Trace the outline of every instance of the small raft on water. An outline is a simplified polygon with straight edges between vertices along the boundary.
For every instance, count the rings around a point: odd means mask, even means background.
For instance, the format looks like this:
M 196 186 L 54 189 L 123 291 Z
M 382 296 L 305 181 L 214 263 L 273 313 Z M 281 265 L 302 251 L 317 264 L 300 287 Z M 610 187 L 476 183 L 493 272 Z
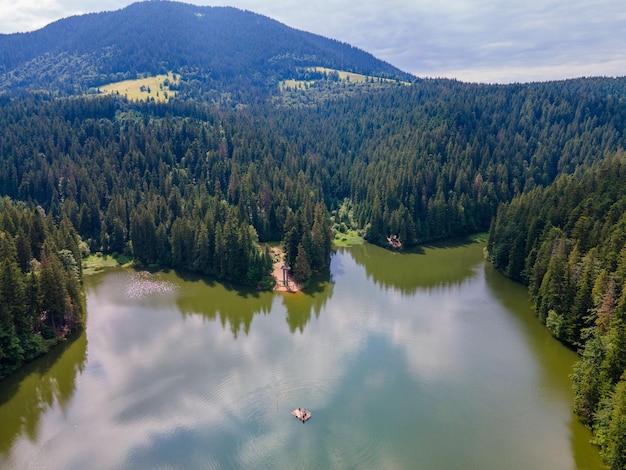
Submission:
M 297 408 L 291 412 L 292 415 L 304 422 L 311 418 L 311 412 L 303 408 Z

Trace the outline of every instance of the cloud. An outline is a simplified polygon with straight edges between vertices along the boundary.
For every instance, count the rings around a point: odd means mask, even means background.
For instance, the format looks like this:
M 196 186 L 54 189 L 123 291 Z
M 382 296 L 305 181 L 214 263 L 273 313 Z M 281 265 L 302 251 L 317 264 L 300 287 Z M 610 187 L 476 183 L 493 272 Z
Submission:
M 289 26 L 352 44 L 404 70 L 420 76 L 443 76 L 475 81 L 513 81 L 542 80 L 581 76 L 626 74 L 626 37 L 623 33 L 626 15 L 622 0 L 452 0 L 443 2 L 395 0 L 363 0 L 359 2 L 338 2 L 330 0 L 313 0 L 306 2 L 295 0 L 190 0 L 194 4 L 212 6 L 227 4 L 271 17 Z M 62 17 L 80 13 L 117 9 L 129 4 L 130 0 L 81 1 L 75 0 L 19 0 L 15 2 L 0 0 L 0 31 L 8 32 L 32 30 Z
M 44 26 L 51 21 L 58 18 L 59 14 L 65 14 L 65 10 L 60 8 L 56 1 L 44 0 L 40 2 L 26 1 L 11 2 L 6 0 L 0 1 L 0 31 L 5 33 L 30 31 Z
M 89 0 L 85 1 L 75 0 L 0 0 L 0 33 L 27 32 L 39 29 L 54 21 L 71 16 L 92 12 L 98 12 L 122 8 L 133 2 L 126 0 L 107 0 L 99 1 Z

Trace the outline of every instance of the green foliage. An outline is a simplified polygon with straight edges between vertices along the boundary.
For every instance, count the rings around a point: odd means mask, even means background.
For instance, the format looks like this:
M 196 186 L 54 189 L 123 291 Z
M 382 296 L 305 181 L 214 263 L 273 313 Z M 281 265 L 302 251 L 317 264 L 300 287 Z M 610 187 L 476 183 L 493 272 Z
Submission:
M 613 397 L 613 404 L 607 432 L 602 452 L 606 462 L 611 469 L 621 469 L 626 468 L 626 380 L 623 380 L 617 384 Z
M 348 203 L 350 217 L 341 219 L 346 227 L 365 231 L 366 239 L 385 246 L 388 235 L 396 235 L 405 247 L 422 242 L 487 230 L 499 203 L 552 182 L 557 175 L 587 166 L 626 143 L 619 130 L 626 119 L 626 105 L 616 100 L 564 93 L 555 84 L 513 85 L 506 87 L 490 87 L 435 80 L 384 88 L 305 109 L 290 109 L 261 105 L 230 112 L 188 102 L 161 104 L 129 104 L 112 98 L 55 100 L 37 94 L 6 100 L 0 110 L 1 146 L 15 150 L 1 157 L 0 190 L 16 199 L 38 202 L 53 216 L 67 218 L 94 251 L 130 253 L 146 264 L 187 266 L 195 248 L 190 232 L 197 232 L 198 217 L 206 217 L 208 205 L 222 201 L 237 208 L 236 220 L 254 226 L 260 241 L 287 239 L 289 262 L 293 264 L 304 227 L 313 230 L 315 205 L 322 201 L 330 211 Z M 505 228 L 514 243 L 491 251 L 499 266 L 523 281 L 528 275 L 522 256 L 531 238 L 540 235 L 546 226 L 509 223 Z M 576 233 L 589 233 L 590 217 L 579 219 Z M 21 262 L 29 256 L 26 244 L 18 245 Z M 224 228 L 225 217 L 219 212 L 210 216 Z M 580 249 L 584 250 L 594 240 L 582 239 Z M 209 244 L 214 243 L 216 232 L 209 232 Z
M 294 271 L 294 278 L 296 281 L 301 283 L 307 281 L 311 277 L 312 273 L 308 253 L 301 242 L 298 247 L 297 254 L 293 271 Z
M 283 78 L 297 78 L 300 69 L 318 66 L 395 78 L 410 79 L 409 75 L 361 50 L 343 43 L 293 29 L 264 16 L 232 8 L 199 6 L 174 2 L 137 2 L 121 10 L 74 17 L 55 22 L 40 30 L 31 33 L 0 36 L 0 90 L 19 88 L 44 89 L 63 94 L 94 90 L 107 83 L 176 71 L 184 80 L 170 89 L 199 98 L 220 102 L 254 101 L 259 92 L 265 93 Z
M 7 234 L 0 237 L 0 255 L 11 264 L 5 275 L 8 286 L 14 272 L 37 273 L 23 280 L 23 302 L 32 313 L 33 331 L 43 338 L 62 334 L 80 319 L 80 258 L 85 251 L 132 255 L 137 262 L 191 271 L 220 280 L 264 288 L 271 285 L 271 259 L 259 243 L 283 240 L 287 262 L 302 281 L 329 268 L 332 248 L 331 212 L 339 229 L 359 230 L 372 242 L 384 245 L 392 234 L 406 247 L 431 240 L 489 230 L 488 253 L 496 266 L 512 277 L 527 283 L 539 315 L 562 341 L 582 348 L 590 335 L 601 334 L 601 344 L 622 339 L 613 313 L 619 310 L 626 270 L 624 243 L 626 239 L 626 200 L 623 196 L 624 165 L 615 157 L 588 174 L 585 170 L 626 146 L 626 104 L 613 96 L 583 89 L 584 82 L 516 85 L 494 87 L 426 79 L 410 86 L 366 87 L 350 96 L 336 97 L 305 108 L 276 107 L 262 100 L 247 108 L 230 109 L 174 100 L 166 104 L 133 104 L 111 97 L 55 98 L 41 93 L 0 97 L 0 193 L 40 209 L 32 210 L 24 224 L 11 207 L 0 212 L 0 225 Z M 2 353 L 18 359 L 31 354 L 23 341 L 16 347 L 17 330 L 8 330 Z M 601 387 L 588 399 L 591 417 L 608 392 Z M 601 369 L 611 385 L 619 372 L 619 362 Z M 602 86 L 617 89 L 625 83 L 607 80 Z M 619 354 L 620 349 L 603 349 L 607 358 Z
M 575 176 L 563 176 L 546 189 L 538 189 L 522 195 L 500 208 L 491 228 L 488 246 L 489 255 L 494 264 L 510 276 L 526 281 L 538 315 L 558 339 L 570 345 L 581 348 L 581 356 L 572 376 L 575 395 L 575 411 L 583 423 L 592 427 L 607 464 L 613 469 L 623 469 L 626 462 L 626 409 L 625 405 L 626 341 L 626 198 L 626 161 L 620 153 Z M 525 238 L 519 235 L 521 227 L 528 227 Z M 523 265 L 524 275 L 519 271 Z
M 48 217 L 41 214 L 40 209 L 28 209 L 5 198 L 0 200 L 0 251 L 3 255 L 0 264 L 0 379 L 16 370 L 24 363 L 46 352 L 49 348 L 44 338 L 63 338 L 81 325 L 83 315 L 82 272 L 72 250 L 77 250 L 76 235 L 71 227 L 63 223 L 58 226 Z M 33 257 L 26 262 L 20 259 L 20 245 L 25 238 L 40 246 L 21 249 L 25 253 L 40 252 L 40 258 Z

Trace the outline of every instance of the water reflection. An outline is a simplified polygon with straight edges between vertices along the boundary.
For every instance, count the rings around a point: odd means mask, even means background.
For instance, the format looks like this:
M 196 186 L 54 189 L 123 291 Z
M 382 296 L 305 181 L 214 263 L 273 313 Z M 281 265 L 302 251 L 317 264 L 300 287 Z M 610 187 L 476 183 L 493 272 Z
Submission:
M 380 247 L 367 244 L 350 247 L 350 253 L 356 263 L 364 267 L 368 276 L 378 285 L 386 289 L 394 289 L 405 295 L 412 295 L 419 289 L 430 289 L 443 286 L 459 285 L 473 274 L 473 266 L 483 258 L 482 244 L 465 239 L 438 245 L 419 247 L 410 252 L 395 253 Z
M 131 277 L 126 287 L 126 296 L 131 299 L 142 299 L 154 294 L 170 294 L 174 293 L 176 289 L 175 285 L 171 282 L 163 280 L 158 273 L 154 273 L 147 271 L 136 271 Z
M 194 315 L 199 314 L 208 320 L 214 321 L 218 318 L 223 328 L 229 327 L 235 339 L 242 330 L 245 335 L 249 334 L 253 318 L 257 314 L 268 314 L 271 310 L 273 299 L 273 294 L 269 292 L 259 292 L 255 290 L 230 286 L 218 283 L 199 277 L 177 274 L 184 282 L 184 288 L 180 288 L 175 303 L 183 315 Z M 207 292 L 210 292 L 211 296 L 207 298 Z
M 280 294 L 238 290 L 172 272 L 160 273 L 152 281 L 171 283 L 176 288 L 165 293 L 155 289 L 144 297 L 129 297 L 126 290 L 133 273 L 118 270 L 87 280 L 89 359 L 77 379 L 76 391 L 59 406 L 45 405 L 33 436 L 10 438 L 2 445 L 12 453 L 0 466 L 15 469 L 42 467 L 50 469 L 171 468 L 482 468 L 486 469 L 573 468 L 574 462 L 584 469 L 589 447 L 573 423 L 561 379 L 548 380 L 566 359 L 544 360 L 551 350 L 543 351 L 522 317 L 528 306 L 506 279 L 491 278 L 482 261 L 481 245 L 469 245 L 444 256 L 426 247 L 423 254 L 398 255 L 371 247 L 340 251 L 332 260 L 333 279 L 322 279 L 303 294 Z M 393 266 L 402 265 L 404 257 L 419 261 L 412 270 L 430 269 L 420 284 L 418 275 L 407 272 L 412 281 L 399 287 L 402 277 L 393 278 Z M 313 419 L 304 426 L 288 413 L 299 405 L 313 410 Z M 438 263 L 452 263 L 454 256 L 468 259 L 460 275 L 448 274 Z M 394 282 L 375 281 L 384 271 L 390 273 Z M 370 265 L 379 255 L 383 269 Z M 356 261 L 365 251 L 369 252 L 368 260 Z M 519 309 L 519 315 L 508 311 L 509 304 Z M 582 446 L 578 456 L 569 446 Z
M 98 412 L 91 420 L 98 422 L 98 429 L 83 430 L 86 442 L 97 442 L 102 431 L 115 435 L 114 441 L 108 440 L 109 451 L 105 453 L 94 445 L 82 450 L 83 458 L 100 463 L 101 468 L 117 467 L 122 455 L 124 468 L 155 468 L 169 463 L 178 468 L 257 468 L 260 462 L 271 460 L 272 454 L 288 440 L 291 431 L 288 410 L 296 400 L 290 396 L 295 388 L 299 400 L 305 401 L 302 394 L 319 391 L 320 377 L 328 376 L 327 359 L 318 367 L 295 358 L 292 348 L 296 339 L 285 327 L 285 316 L 293 318 L 300 314 L 303 322 L 315 311 L 320 312 L 329 295 L 323 287 L 313 289 L 311 295 L 289 296 L 233 290 L 198 279 L 182 281 L 172 273 L 163 273 L 164 278 L 178 285 L 175 295 L 125 300 L 121 307 L 114 295 L 125 282 L 123 273 L 109 276 L 109 282 L 89 291 L 91 303 L 98 306 L 98 314 L 90 321 L 90 355 L 97 359 L 91 363 L 86 382 L 91 403 Z M 307 367 L 307 376 L 314 384 L 293 384 L 294 377 L 298 377 L 303 364 Z M 66 468 L 77 467 L 75 456 L 54 455 Z M 131 322 L 141 326 L 141 332 L 129 325 L 122 334 L 108 327 Z M 306 300 L 295 309 L 292 303 L 295 299 Z M 254 438 L 255 446 L 239 449 Z M 275 315 L 254 315 L 260 312 L 266 313 L 271 308 Z M 320 354 L 310 356 L 312 360 L 324 359 Z M 185 310 L 182 322 L 178 312 Z M 233 330 L 247 333 L 237 336 Z
M 216 283 L 203 278 L 178 274 L 179 278 L 184 280 L 184 288 L 179 289 L 176 298 L 176 305 L 183 315 L 201 315 L 208 320 L 214 321 L 218 318 L 223 328 L 229 328 L 235 339 L 241 331 L 248 336 L 255 314 L 267 314 L 271 311 L 273 302 L 280 298 L 287 312 L 286 319 L 291 334 L 297 331 L 302 332 L 312 316 L 318 317 L 323 308 L 332 295 L 333 287 L 330 277 L 319 277 L 314 279 L 304 291 L 295 293 L 280 293 L 264 292 Z M 210 287 L 211 297 L 206 298 Z
M 284 293 L 262 292 L 252 289 L 220 283 L 193 274 L 170 271 L 164 271 L 151 273 L 144 271 L 139 272 L 118 270 L 122 280 L 119 284 L 124 291 L 129 302 L 155 306 L 159 305 L 162 298 L 174 297 L 176 306 L 183 316 L 200 315 L 210 321 L 218 320 L 224 329 L 229 329 L 235 340 L 241 332 L 248 336 L 255 315 L 270 313 L 273 303 L 279 298 L 287 312 L 286 319 L 291 334 L 297 331 L 302 332 L 312 316 L 318 317 L 333 294 L 333 282 L 330 275 L 315 277 L 304 291 L 295 293 Z M 91 276 L 89 283 L 94 288 L 100 284 L 103 274 Z
M 320 277 L 313 280 L 305 291 L 296 293 L 288 293 L 282 294 L 283 298 L 282 302 L 287 311 L 287 322 L 291 333 L 298 331 L 302 333 L 305 327 L 313 314 L 317 319 L 321 312 L 333 294 L 334 286 L 329 277 Z
M 569 427 L 571 439 L 571 451 L 578 470 L 589 470 L 602 469 L 606 468 L 603 462 L 597 447 L 595 452 L 589 452 L 590 442 L 592 442 L 592 436 L 590 430 L 582 425 L 576 416 L 572 413 Z
M 77 375 L 82 372 L 85 366 L 87 345 L 86 334 L 82 332 L 72 336 L 64 343 L 51 350 L 51 352 L 29 364 L 18 372 L 2 381 L 0 389 L 0 454 L 9 461 L 11 448 L 18 437 L 24 435 L 31 441 L 37 441 L 39 434 L 41 417 L 49 410 L 57 406 L 64 410 L 68 407 L 75 392 Z
M 526 287 L 520 284 L 513 283 L 498 271 L 491 264 L 486 263 L 484 268 L 486 284 L 492 296 L 499 301 L 503 308 L 511 313 L 511 319 L 515 321 L 520 332 L 524 333 L 525 338 L 532 346 L 529 350 L 535 355 L 537 364 L 541 366 L 542 380 L 547 391 L 551 393 L 559 393 L 561 397 L 569 400 L 572 396 L 572 385 L 569 377 L 572 365 L 576 359 L 576 354 L 558 343 L 533 312 Z M 563 371 L 559 374 L 555 374 L 554 370 Z
M 490 264 L 485 264 L 485 275 L 486 283 L 493 297 L 497 299 L 507 311 L 511 312 L 511 318 L 516 320 L 518 331 L 523 332 L 526 340 L 532 346 L 528 349 L 536 356 L 534 361 L 539 367 L 541 377 L 542 399 L 568 404 L 573 402 L 572 382 L 569 376 L 572 370 L 572 365 L 577 359 L 576 353 L 559 344 L 547 329 L 533 313 L 530 306 L 527 289 L 523 285 L 512 283 L 500 273 Z M 598 452 L 589 452 L 589 443 L 592 438 L 590 431 L 582 425 L 571 410 L 566 410 L 569 412 L 568 429 L 570 434 L 572 453 L 577 469 L 595 469 L 604 467 Z

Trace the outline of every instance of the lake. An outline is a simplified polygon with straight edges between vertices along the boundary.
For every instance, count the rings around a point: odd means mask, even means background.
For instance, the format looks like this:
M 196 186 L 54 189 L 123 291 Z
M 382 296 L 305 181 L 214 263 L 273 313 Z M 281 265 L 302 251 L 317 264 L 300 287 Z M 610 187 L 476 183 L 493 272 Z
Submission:
M 483 244 L 464 241 L 441 246 L 423 247 L 410 254 L 398 254 L 368 244 L 340 250 L 332 258 L 330 278 L 316 282 L 306 293 L 285 294 L 245 291 L 174 272 L 147 273 L 116 269 L 85 277 L 88 317 L 85 331 L 0 384 L 0 469 L 274 469 L 281 468 L 334 469 L 363 468 L 392 469 L 601 469 L 598 449 L 589 443 L 591 435 L 572 415 L 573 396 L 569 377 L 577 355 L 557 342 L 533 315 L 525 288 L 503 277 L 483 260 Z M 297 407 L 307 407 L 313 417 L 304 424 L 289 414 Z

